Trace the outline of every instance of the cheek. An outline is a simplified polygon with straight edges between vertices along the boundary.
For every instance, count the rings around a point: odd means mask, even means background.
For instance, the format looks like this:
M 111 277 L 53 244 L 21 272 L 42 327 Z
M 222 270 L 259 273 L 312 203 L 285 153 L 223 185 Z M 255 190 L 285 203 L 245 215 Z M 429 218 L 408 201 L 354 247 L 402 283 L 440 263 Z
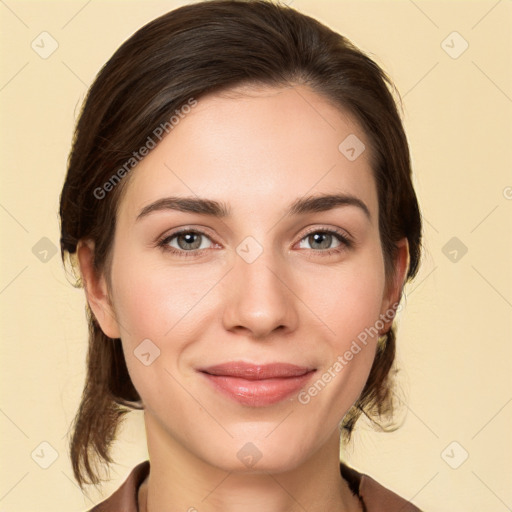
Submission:
M 324 322 L 332 336 L 334 346 L 339 350 L 343 350 L 349 342 L 376 325 L 381 310 L 385 286 L 384 265 L 379 246 L 375 246 L 342 266 L 327 273 L 320 274 L 310 279 L 306 289 L 310 290 L 307 296 L 312 308 Z
M 170 376 L 181 362 L 181 357 L 187 353 L 187 348 L 200 339 L 207 318 L 215 307 L 220 307 L 219 297 L 209 292 L 219 280 L 223 270 L 218 276 L 216 270 L 211 269 L 207 272 L 193 271 L 185 267 L 172 269 L 141 258 L 119 258 L 113 262 L 114 306 L 121 333 L 122 344 L 126 362 L 133 384 L 146 404 L 160 395 L 162 389 L 175 388 L 175 383 Z
M 325 358 L 325 363 L 312 386 L 304 391 L 300 398 L 301 403 L 310 403 L 326 413 L 325 422 L 335 424 L 346 413 L 362 392 L 373 363 L 378 336 L 379 318 L 385 286 L 384 267 L 379 248 L 375 246 L 374 250 L 370 251 L 329 275 L 320 275 L 310 281 L 308 288 L 312 291 L 309 295 L 310 303 L 316 307 L 315 311 L 326 328 L 328 344 L 328 353 Z
M 117 265 L 113 274 L 115 305 L 116 315 L 125 339 L 135 344 L 145 338 L 154 338 L 155 342 L 169 336 L 189 321 L 198 311 L 197 305 L 201 303 L 203 297 L 215 282 L 214 272 L 204 273 L 185 266 L 172 268 L 161 263 L 155 263 L 154 258 L 141 257 L 120 258 L 115 262 Z

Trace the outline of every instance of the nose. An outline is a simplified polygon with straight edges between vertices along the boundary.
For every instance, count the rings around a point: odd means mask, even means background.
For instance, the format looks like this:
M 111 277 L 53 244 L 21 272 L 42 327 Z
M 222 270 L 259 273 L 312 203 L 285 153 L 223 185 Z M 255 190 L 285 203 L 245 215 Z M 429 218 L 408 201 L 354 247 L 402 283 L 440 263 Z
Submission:
M 286 334 L 296 329 L 298 323 L 297 300 L 290 282 L 289 273 L 286 272 L 285 262 L 272 257 L 271 253 L 265 251 L 254 261 L 249 263 L 241 257 L 236 256 L 234 266 L 227 276 L 223 291 L 225 295 L 225 306 L 223 314 L 223 323 L 226 330 L 233 332 L 245 333 L 253 338 L 260 339 L 268 338 L 277 333 Z

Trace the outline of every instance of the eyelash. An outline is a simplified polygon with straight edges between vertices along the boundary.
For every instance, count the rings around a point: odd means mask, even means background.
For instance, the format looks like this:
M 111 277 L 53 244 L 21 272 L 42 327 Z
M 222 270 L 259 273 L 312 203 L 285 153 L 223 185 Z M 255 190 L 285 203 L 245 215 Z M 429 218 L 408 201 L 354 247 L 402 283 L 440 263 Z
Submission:
M 178 250 L 169 246 L 170 241 L 182 234 L 196 234 L 204 236 L 211 240 L 208 234 L 203 231 L 195 229 L 189 229 L 185 228 L 177 231 L 163 238 L 157 242 L 157 246 L 161 248 L 163 251 L 172 253 L 180 257 L 188 257 L 200 255 L 204 251 L 209 249 L 196 249 L 188 251 L 184 250 Z M 335 254 L 338 254 L 348 249 L 352 248 L 353 244 L 343 232 L 331 228 L 329 229 L 320 229 L 316 228 L 307 232 L 299 241 L 299 243 L 311 235 L 318 233 L 332 235 L 341 243 L 337 248 L 323 250 L 307 249 L 323 256 L 331 256 Z

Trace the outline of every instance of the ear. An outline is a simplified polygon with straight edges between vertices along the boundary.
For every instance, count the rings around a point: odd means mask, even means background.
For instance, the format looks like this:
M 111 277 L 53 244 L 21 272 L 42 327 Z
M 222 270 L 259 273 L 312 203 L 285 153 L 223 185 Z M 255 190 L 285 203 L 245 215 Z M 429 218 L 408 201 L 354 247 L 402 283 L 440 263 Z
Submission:
M 104 274 L 98 275 L 93 265 L 94 257 L 94 243 L 90 240 L 80 240 L 77 249 L 77 258 L 88 304 L 95 318 L 99 324 L 104 334 L 112 339 L 120 338 L 120 332 L 118 323 L 109 297 L 107 284 Z
M 386 333 L 391 327 L 402 292 L 403 287 L 405 283 L 410 261 L 409 247 L 407 238 L 402 238 L 397 244 L 397 252 L 393 263 L 394 273 L 390 282 L 386 283 L 385 291 L 382 303 L 381 318 L 385 322 L 385 326 L 382 330 L 382 333 Z

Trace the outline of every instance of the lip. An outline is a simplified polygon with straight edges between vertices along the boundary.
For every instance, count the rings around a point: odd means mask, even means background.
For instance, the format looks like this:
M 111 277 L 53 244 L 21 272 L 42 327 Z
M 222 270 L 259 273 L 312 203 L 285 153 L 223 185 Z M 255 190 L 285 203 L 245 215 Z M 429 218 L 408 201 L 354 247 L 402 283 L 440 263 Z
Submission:
M 274 363 L 261 365 L 236 361 L 198 369 L 198 370 L 209 382 L 213 387 L 241 404 L 254 407 L 268 406 L 279 402 L 296 392 L 306 384 L 316 370 L 310 367 L 300 366 L 287 363 Z

